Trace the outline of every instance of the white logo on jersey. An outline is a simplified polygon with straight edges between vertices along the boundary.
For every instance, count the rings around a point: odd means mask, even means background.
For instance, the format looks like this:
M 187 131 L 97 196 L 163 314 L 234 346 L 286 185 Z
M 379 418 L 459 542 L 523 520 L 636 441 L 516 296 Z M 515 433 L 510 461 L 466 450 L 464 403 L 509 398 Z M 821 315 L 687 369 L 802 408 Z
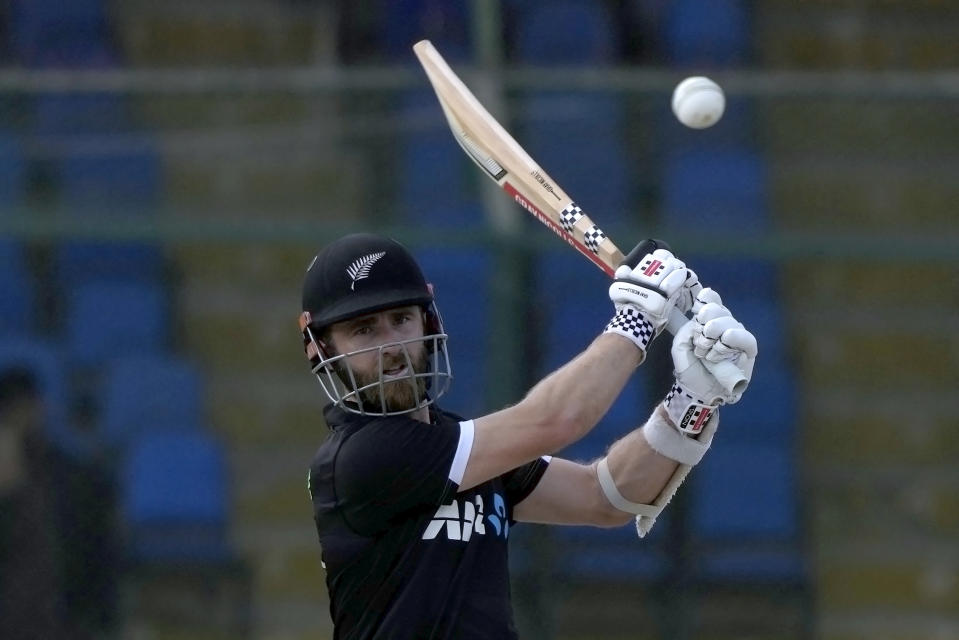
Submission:
M 426 540 L 434 540 L 445 527 L 448 540 L 469 541 L 473 534 L 486 535 L 484 520 L 484 502 L 482 496 L 474 496 L 474 502 L 464 501 L 462 511 L 459 501 L 455 499 L 450 503 L 439 507 L 433 519 L 427 526 L 421 539 Z
M 504 498 L 498 493 L 492 493 L 493 510 L 488 514 L 484 514 L 484 498 L 477 494 L 472 502 L 465 500 L 461 511 L 459 501 L 455 499 L 448 504 L 440 506 L 423 533 L 422 540 L 434 540 L 444 529 L 447 539 L 468 542 L 473 534 L 486 535 L 487 531 L 484 519 L 487 519 L 492 527 L 492 535 L 508 538 L 509 532 L 509 522 Z

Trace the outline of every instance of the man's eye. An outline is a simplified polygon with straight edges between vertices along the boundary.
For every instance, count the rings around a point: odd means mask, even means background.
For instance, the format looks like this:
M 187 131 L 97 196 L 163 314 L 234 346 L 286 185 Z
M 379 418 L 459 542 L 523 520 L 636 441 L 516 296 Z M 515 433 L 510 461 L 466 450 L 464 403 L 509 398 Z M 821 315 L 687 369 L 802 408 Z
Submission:
M 366 326 L 362 327 L 360 327 L 354 330 L 354 335 L 365 335 L 369 334 L 372 330 L 370 327 Z

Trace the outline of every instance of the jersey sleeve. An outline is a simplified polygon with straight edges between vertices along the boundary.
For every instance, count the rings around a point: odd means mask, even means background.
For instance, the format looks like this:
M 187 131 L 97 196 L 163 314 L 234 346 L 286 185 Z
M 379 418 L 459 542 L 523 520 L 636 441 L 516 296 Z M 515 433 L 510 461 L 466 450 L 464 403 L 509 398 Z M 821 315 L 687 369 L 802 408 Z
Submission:
M 530 495 L 540 481 L 549 465 L 550 457 L 544 456 L 510 471 L 502 476 L 504 490 L 509 503 L 514 506 Z
M 455 493 L 462 478 L 461 461 L 468 458 L 472 443 L 472 427 L 455 424 L 431 425 L 400 416 L 367 425 L 344 443 L 337 456 L 334 492 L 347 524 L 359 534 L 372 535 L 388 528 L 394 518 L 412 509 L 438 506 L 450 500 Z

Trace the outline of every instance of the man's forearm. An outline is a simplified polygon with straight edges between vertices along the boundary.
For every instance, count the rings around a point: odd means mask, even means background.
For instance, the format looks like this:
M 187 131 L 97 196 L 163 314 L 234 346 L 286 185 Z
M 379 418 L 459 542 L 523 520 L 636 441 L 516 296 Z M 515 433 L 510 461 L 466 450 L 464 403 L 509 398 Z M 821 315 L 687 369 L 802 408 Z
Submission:
M 647 441 L 641 427 L 632 432 L 612 445 L 607 456 L 607 462 L 613 481 L 623 497 L 632 502 L 643 504 L 649 504 L 659 496 L 662 490 L 677 468 L 679 463 L 655 451 Z
M 571 426 L 577 438 L 589 431 L 609 409 L 642 359 L 644 354 L 631 342 L 617 335 L 603 334 L 598 337 L 586 350 L 534 386 L 520 404 L 524 409 L 535 412 Z

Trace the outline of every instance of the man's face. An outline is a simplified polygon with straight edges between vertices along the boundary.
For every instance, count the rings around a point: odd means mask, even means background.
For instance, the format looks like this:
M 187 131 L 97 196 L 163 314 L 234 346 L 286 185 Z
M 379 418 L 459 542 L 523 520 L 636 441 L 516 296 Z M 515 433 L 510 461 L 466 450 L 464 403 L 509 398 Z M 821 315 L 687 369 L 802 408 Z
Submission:
M 420 306 L 412 305 L 387 310 L 354 318 L 332 325 L 329 337 L 332 346 L 339 355 L 368 350 L 348 356 L 333 366 L 348 388 L 352 388 L 346 365 L 352 370 L 357 388 L 375 385 L 362 392 L 362 399 L 369 409 L 379 410 L 381 406 L 381 389 L 387 412 L 405 411 L 417 407 L 426 390 L 424 378 L 412 378 L 412 373 L 424 373 L 427 369 L 427 353 L 424 341 L 416 339 L 424 337 L 424 317 Z M 414 340 L 404 345 L 396 344 L 408 340 Z M 376 384 L 382 379 L 384 384 Z

